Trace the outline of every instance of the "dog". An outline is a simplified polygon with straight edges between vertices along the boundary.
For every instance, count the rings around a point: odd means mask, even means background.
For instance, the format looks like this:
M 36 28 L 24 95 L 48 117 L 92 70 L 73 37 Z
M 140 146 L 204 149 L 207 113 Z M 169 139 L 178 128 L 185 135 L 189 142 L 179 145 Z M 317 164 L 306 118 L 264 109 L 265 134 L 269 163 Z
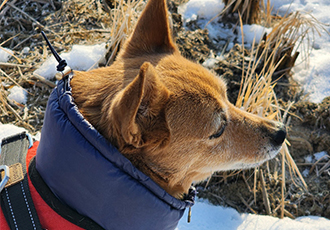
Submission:
M 168 20 L 166 0 L 149 0 L 131 36 L 123 46 L 115 62 L 110 66 L 85 72 L 73 71 L 60 80 L 49 97 L 40 142 L 35 142 L 28 152 L 21 151 L 19 161 L 29 169 L 23 180 L 1 194 L 2 201 L 7 203 L 0 210 L 0 229 L 21 228 L 26 230 L 28 222 L 35 229 L 123 229 L 127 230 L 164 229 L 175 229 L 186 208 L 191 207 L 194 203 L 195 192 L 190 188 L 191 184 L 205 179 L 217 171 L 254 167 L 276 156 L 286 136 L 285 125 L 243 111 L 231 104 L 227 99 L 225 82 L 200 65 L 188 60 L 181 56 L 173 40 Z M 22 147 L 31 144 L 23 134 L 9 139 L 13 142 L 18 141 Z
M 181 55 L 174 41 L 169 23 L 166 0 L 149 0 L 131 36 L 123 45 L 115 61 L 111 66 L 100 68 L 86 72 L 76 71 L 71 83 L 73 99 L 83 116 L 137 168 L 147 175 L 172 196 L 179 199 L 187 193 L 192 183 L 204 180 L 217 171 L 251 168 L 275 157 L 279 151 L 286 136 L 286 130 L 283 124 L 263 118 L 241 110 L 230 103 L 227 98 L 225 81 L 200 65 L 188 60 Z

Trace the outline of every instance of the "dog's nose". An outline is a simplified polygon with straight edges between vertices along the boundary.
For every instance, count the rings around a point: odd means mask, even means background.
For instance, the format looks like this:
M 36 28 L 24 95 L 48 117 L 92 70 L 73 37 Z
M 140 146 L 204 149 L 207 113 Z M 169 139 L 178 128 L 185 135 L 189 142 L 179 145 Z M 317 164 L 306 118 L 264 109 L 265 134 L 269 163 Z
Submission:
M 281 145 L 284 141 L 286 137 L 286 128 L 282 123 L 281 125 L 280 123 L 279 128 L 271 137 L 272 138 L 272 142 L 276 145 Z

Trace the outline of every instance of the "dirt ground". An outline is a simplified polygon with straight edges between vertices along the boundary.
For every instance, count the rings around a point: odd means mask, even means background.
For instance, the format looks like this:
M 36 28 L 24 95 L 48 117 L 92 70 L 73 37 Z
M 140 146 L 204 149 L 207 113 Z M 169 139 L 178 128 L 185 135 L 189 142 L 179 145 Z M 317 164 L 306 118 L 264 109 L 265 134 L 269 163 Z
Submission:
M 0 115 L 0 123 L 13 123 L 26 128 L 33 133 L 40 131 L 43 123 L 43 117 L 48 96 L 52 88 L 49 83 L 35 78 L 32 73 L 45 59 L 48 54 L 39 33 L 42 27 L 37 23 L 55 31 L 60 29 L 64 22 L 71 24 L 73 29 L 78 25 L 82 26 L 87 30 L 93 30 L 98 33 L 97 38 L 88 33 L 71 35 L 69 39 L 63 40 L 63 44 L 55 43 L 56 49 L 60 52 L 77 43 L 103 42 L 109 39 L 108 34 L 100 31 L 106 30 L 110 26 L 106 19 L 106 12 L 104 8 L 100 9 L 107 1 L 91 6 L 91 11 L 95 10 L 104 11 L 104 17 L 96 17 L 92 15 L 88 17 L 78 16 L 75 10 L 67 10 L 65 16 L 61 13 L 64 3 L 54 0 L 49 3 L 41 0 L 37 1 L 8 1 L 21 10 L 31 16 L 30 18 L 19 11 L 15 11 L 22 16 L 18 18 L 13 17 L 13 10 L 11 6 L 0 10 L 0 46 L 12 49 L 27 67 L 18 67 L 20 70 L 19 74 L 12 74 L 16 67 L 5 66 L 0 66 L 6 74 L 0 73 L 1 81 L 6 83 L 0 90 L 5 91 L 13 84 L 7 77 L 13 77 L 16 83 L 25 88 L 29 92 L 27 106 L 14 104 L 3 108 Z M 292 102 L 294 102 L 289 111 L 288 126 L 288 139 L 290 143 L 289 150 L 300 171 L 304 172 L 304 178 L 308 186 L 307 190 L 295 184 L 289 175 L 286 179 L 286 216 L 295 217 L 305 215 L 315 215 L 330 218 L 330 159 L 324 158 L 316 162 L 313 154 L 324 151 L 330 154 L 330 95 L 318 104 L 306 101 L 299 87 L 289 74 L 280 80 L 275 89 L 281 105 L 285 108 Z M 258 179 L 256 185 L 254 178 L 262 175 L 252 170 L 247 170 L 242 173 L 229 172 L 225 174 L 216 174 L 208 181 L 198 185 L 199 197 L 209 199 L 212 203 L 233 207 L 242 212 L 253 212 L 263 214 L 267 214 L 262 194 L 262 187 Z M 182 17 L 177 12 L 178 5 L 187 0 L 171 0 L 168 5 L 172 14 L 173 28 L 177 43 L 182 54 L 189 59 L 202 63 L 208 58 L 211 52 L 218 53 L 223 47 L 216 46 L 210 39 L 207 31 L 202 29 L 186 30 L 183 26 Z M 242 61 L 241 53 L 245 52 L 239 45 L 235 45 L 230 51 L 224 54 L 225 60 L 217 62 L 213 69 L 215 73 L 226 79 L 228 88 L 228 97 L 233 104 L 237 97 L 241 81 L 241 69 L 237 67 Z M 265 178 L 272 214 L 279 217 L 279 209 L 281 189 L 281 180 L 270 176 Z M 34 54 L 40 58 L 32 58 L 22 52 L 24 47 L 29 47 Z M 0 95 L 1 103 L 6 104 L 4 97 Z M 312 161 L 306 160 L 309 155 Z M 74 34 L 71 30 L 66 32 Z

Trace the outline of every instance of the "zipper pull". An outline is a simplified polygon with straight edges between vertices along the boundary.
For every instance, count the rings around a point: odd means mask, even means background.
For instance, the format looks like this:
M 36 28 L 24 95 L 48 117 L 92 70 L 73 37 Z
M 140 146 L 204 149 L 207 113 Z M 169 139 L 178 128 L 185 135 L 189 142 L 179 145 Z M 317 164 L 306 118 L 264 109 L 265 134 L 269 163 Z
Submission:
M 191 221 L 191 207 L 189 207 L 188 213 L 188 217 L 187 222 L 190 223 Z

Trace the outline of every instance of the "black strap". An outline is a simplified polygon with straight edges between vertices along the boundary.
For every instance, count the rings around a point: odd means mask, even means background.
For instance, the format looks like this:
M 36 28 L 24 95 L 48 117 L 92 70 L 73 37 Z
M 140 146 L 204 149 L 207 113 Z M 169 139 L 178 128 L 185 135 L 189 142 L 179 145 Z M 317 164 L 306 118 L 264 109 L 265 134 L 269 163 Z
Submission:
M 1 194 L 0 204 L 10 229 L 29 230 L 42 230 L 41 224 L 37 215 L 30 192 L 28 182 L 28 176 L 26 172 L 26 156 L 29 145 L 29 143 L 27 136 L 24 132 L 20 134 L 2 140 L 1 146 L 1 150 L 0 165 L 6 165 L 8 166 L 17 163 L 21 163 L 22 165 L 24 177 L 23 181 L 20 182 L 7 188 L 4 188 Z

